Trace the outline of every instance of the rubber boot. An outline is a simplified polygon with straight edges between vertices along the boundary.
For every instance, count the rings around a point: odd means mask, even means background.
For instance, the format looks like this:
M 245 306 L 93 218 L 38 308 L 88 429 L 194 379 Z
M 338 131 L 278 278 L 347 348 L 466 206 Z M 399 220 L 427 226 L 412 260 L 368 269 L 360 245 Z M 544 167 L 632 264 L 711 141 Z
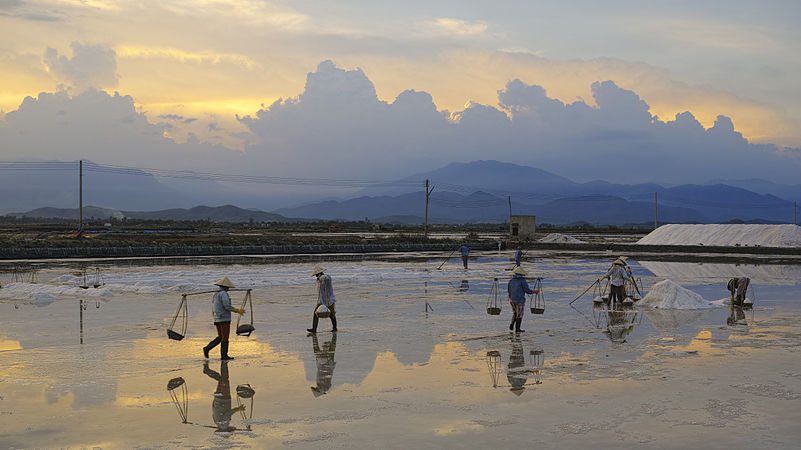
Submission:
M 519 333 L 521 332 L 525 332 L 525 330 L 522 330 L 521 327 L 522 322 L 522 318 L 518 318 L 517 320 L 516 318 L 516 325 L 515 332 Z
M 219 336 L 214 339 L 214 340 L 210 341 L 208 345 L 203 348 L 204 357 L 207 359 L 209 358 L 209 352 L 221 342 L 221 340 Z
M 332 324 L 332 331 L 335 332 L 337 331 L 337 321 L 335 315 L 331 315 L 330 317 Z
M 221 360 L 225 361 L 232 360 L 235 358 L 230 356 L 229 357 L 228 352 L 229 342 L 221 342 Z
M 509 326 L 509 330 L 511 331 L 515 329 L 514 328 L 516 322 L 516 318 L 513 316 L 512 320 Z
M 319 320 L 319 319 L 315 314 L 313 317 L 313 323 L 312 328 L 306 330 L 310 333 L 316 333 Z

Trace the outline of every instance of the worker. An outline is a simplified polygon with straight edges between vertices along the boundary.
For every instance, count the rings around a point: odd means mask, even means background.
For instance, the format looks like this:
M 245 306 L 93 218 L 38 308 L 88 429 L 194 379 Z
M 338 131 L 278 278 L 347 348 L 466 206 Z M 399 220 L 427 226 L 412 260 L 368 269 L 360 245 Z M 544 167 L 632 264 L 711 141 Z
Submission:
M 522 319 L 524 314 L 526 298 L 526 294 L 537 293 L 530 288 L 525 278 L 527 272 L 521 267 L 515 267 L 512 273 L 514 274 L 508 283 L 508 293 L 513 313 L 512 321 L 509 326 L 509 331 L 513 330 L 518 333 L 526 331 L 521 329 Z
M 515 266 L 518 267 L 521 265 L 521 264 L 523 253 L 522 249 L 518 249 L 515 254 Z
M 731 278 L 727 284 L 727 288 L 730 292 L 731 296 L 731 303 L 736 306 L 743 307 L 746 297 L 747 289 L 750 283 L 750 279 L 746 277 L 739 277 L 737 278 Z
M 211 341 L 203 349 L 204 357 L 208 360 L 210 351 L 219 344 L 221 345 L 221 360 L 233 360 L 234 358 L 228 355 L 230 326 L 231 320 L 231 311 L 235 312 L 239 314 L 244 314 L 244 309 L 236 308 L 232 306 L 228 292 L 229 288 L 235 288 L 229 277 L 225 277 L 214 283 L 220 289 L 213 295 L 213 312 L 214 322 L 217 332 L 217 337 Z
M 598 279 L 598 283 L 605 279 L 610 279 L 610 287 L 609 300 L 611 305 L 616 301 L 622 302 L 626 297 L 624 282 L 632 276 L 625 270 L 626 262 L 621 258 L 619 258 L 613 262 L 612 266 L 605 275 Z
M 332 282 L 330 275 L 324 273 L 326 268 L 318 265 L 313 270 L 312 276 L 316 277 L 318 285 L 318 298 L 313 315 L 313 323 L 312 328 L 306 330 L 310 333 L 316 333 L 319 320 L 317 312 L 322 305 L 330 310 L 330 319 L 332 323 L 332 331 L 337 333 L 337 323 L 335 309 L 335 296 L 333 291 Z
M 464 268 L 466 271 L 468 268 L 468 263 L 469 249 L 466 245 L 462 244 L 459 248 L 463 262 Z

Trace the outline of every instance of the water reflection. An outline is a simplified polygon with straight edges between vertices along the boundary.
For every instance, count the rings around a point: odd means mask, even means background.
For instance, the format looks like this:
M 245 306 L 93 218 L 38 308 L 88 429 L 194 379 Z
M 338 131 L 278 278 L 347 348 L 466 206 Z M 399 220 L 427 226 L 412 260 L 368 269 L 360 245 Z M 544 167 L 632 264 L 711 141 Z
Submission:
M 510 350 L 508 362 L 506 366 L 506 375 L 507 385 L 500 385 L 503 365 L 501 352 L 497 350 L 486 351 L 487 364 L 491 379 L 493 388 L 501 386 L 510 388 L 510 392 L 518 396 L 522 395 L 527 386 L 542 384 L 542 373 L 544 365 L 544 352 L 540 349 L 533 349 L 529 351 L 529 361 L 526 363 L 523 341 L 516 336 L 510 339 Z
M 189 395 L 188 386 L 183 376 L 170 379 L 167 384 L 167 390 L 183 424 L 194 425 L 212 429 L 221 436 L 230 436 L 234 431 L 241 430 L 250 431 L 251 427 L 249 421 L 252 415 L 255 391 L 249 384 L 238 385 L 236 389 L 236 395 L 237 406 L 233 407 L 228 366 L 228 361 L 221 361 L 219 371 L 210 368 L 207 360 L 203 365 L 203 373 L 217 382 L 212 401 L 212 420 L 215 425 L 205 425 L 201 423 L 196 423 L 189 420 Z M 238 428 L 230 424 L 235 414 L 240 412 L 245 428 Z M 250 415 L 246 414 L 248 407 L 242 402 L 250 398 Z
M 634 329 L 635 325 L 639 324 L 641 320 L 641 314 L 632 308 L 617 303 L 610 306 L 600 305 L 593 310 L 598 313 L 598 322 L 603 322 L 605 326 L 604 334 L 613 342 L 618 343 L 626 343 L 626 338 Z
M 323 343 L 322 347 L 320 347 L 317 335 L 311 333 L 314 354 L 317 368 L 316 381 L 316 386 L 311 387 L 314 397 L 318 397 L 327 393 L 331 387 L 334 369 L 336 364 L 334 358 L 336 348 L 337 332 L 332 332 L 331 338 Z
M 742 307 L 736 306 L 733 303 L 730 307 L 730 314 L 725 323 L 729 326 L 742 325 L 748 325 L 745 313 Z

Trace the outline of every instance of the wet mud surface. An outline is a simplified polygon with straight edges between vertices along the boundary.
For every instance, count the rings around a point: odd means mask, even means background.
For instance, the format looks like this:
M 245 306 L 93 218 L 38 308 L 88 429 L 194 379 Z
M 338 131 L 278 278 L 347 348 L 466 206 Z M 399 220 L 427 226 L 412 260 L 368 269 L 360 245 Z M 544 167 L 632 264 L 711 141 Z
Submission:
M 711 301 L 727 297 L 726 276 L 745 274 L 753 279 L 755 308 L 737 315 L 726 306 L 701 310 L 611 310 L 593 307 L 590 296 L 568 303 L 608 268 L 609 260 L 542 257 L 524 263 L 532 275 L 544 277 L 545 314 L 525 314 L 522 334 L 509 333 L 510 305 L 501 302 L 501 316 L 490 316 L 485 312 L 493 278 L 507 279 L 508 255 L 488 252 L 471 261 L 468 272 L 454 258 L 437 271 L 442 259 L 418 261 L 328 261 L 337 298 L 338 333 L 331 333 L 329 321 L 322 319 L 317 335 L 308 335 L 316 288 L 310 275 L 312 263 L 106 267 L 103 288 L 81 290 L 63 267 L 41 270 L 37 285 L 10 287 L 0 298 L 0 447 L 205 447 L 376 448 L 501 447 L 575 448 L 581 446 L 663 448 L 797 448 L 801 415 L 801 289 L 798 266 L 631 262 L 645 289 L 667 277 Z M 208 295 L 190 300 L 186 339 L 169 341 L 165 332 L 183 291 L 202 289 L 224 274 L 239 286 L 252 286 L 256 330 L 250 337 L 232 336 L 230 353 L 237 359 L 223 364 L 216 348 L 206 362 L 200 349 L 214 336 Z M 231 297 L 235 305 L 244 299 L 240 291 Z

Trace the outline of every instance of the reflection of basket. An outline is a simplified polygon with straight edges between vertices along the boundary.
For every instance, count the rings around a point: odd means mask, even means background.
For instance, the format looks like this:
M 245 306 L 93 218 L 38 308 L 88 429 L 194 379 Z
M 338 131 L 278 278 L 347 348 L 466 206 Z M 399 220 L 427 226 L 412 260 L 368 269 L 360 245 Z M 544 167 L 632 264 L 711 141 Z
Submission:
M 320 305 L 317 309 L 315 313 L 318 318 L 328 318 L 331 316 L 331 312 L 329 308 L 324 305 Z
M 255 396 L 255 390 L 248 384 L 244 384 L 242 385 L 238 385 L 236 388 L 237 396 L 243 398 L 249 398 L 253 397 L 254 394 Z
M 499 307 L 488 307 L 487 309 L 487 313 L 491 315 L 499 315 L 501 312 L 501 308 Z

